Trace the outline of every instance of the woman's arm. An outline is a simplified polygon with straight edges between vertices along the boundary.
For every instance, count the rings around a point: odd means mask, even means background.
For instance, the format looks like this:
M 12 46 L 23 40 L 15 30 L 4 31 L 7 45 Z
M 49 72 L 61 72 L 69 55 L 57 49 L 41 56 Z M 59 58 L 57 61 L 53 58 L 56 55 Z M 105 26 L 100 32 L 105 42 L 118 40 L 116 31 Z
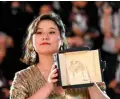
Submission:
M 58 76 L 57 69 L 57 67 L 56 69 L 54 65 L 51 70 L 51 72 L 48 77 L 48 82 L 44 85 L 46 86 L 44 86 L 38 90 L 35 94 L 28 98 L 29 99 L 39 99 L 37 98 L 42 99 L 47 99 L 53 90 L 54 90 L 55 84 L 58 80 L 56 77 Z
M 16 74 L 13 81 L 10 91 L 10 99 L 44 99 L 48 98 L 52 91 L 53 89 L 54 91 L 54 86 L 55 84 L 53 83 L 57 82 L 57 79 L 54 77 L 57 77 L 58 73 L 57 75 L 57 69 L 53 68 L 55 69 L 52 69 L 50 75 L 49 73 L 48 82 L 34 94 L 30 97 L 29 96 L 29 87 L 31 86 L 28 86 L 26 79 L 24 79 L 22 74 L 20 73 L 16 73 Z
M 102 91 L 95 82 L 94 85 L 90 87 L 88 87 L 89 92 L 90 96 L 90 99 L 110 99 L 107 95 L 107 94 Z
M 47 99 L 48 97 L 51 93 L 53 88 L 52 89 L 53 85 L 51 83 L 47 83 L 47 84 L 38 90 L 35 94 L 28 98 L 29 99 L 39 99 L 37 98 L 42 99 Z
M 34 95 L 27 99 L 39 99 L 37 98 L 41 99 L 45 99 L 48 98 L 52 91 L 53 89 L 54 91 L 55 83 L 56 82 L 59 80 L 55 78 L 58 76 L 57 71 L 58 70 L 54 67 L 53 71 L 52 69 L 51 72 L 49 75 L 48 79 L 48 83 L 44 84 L 46 85 L 44 86 L 37 91 Z

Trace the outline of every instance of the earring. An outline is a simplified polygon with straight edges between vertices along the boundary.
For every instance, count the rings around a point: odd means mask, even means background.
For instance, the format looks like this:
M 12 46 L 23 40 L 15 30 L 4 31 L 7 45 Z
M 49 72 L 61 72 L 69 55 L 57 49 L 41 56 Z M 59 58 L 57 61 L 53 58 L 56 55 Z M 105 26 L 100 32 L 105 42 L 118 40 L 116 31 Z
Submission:
M 33 50 L 31 53 L 31 56 L 35 61 L 36 57 L 36 53 L 34 49 Z
M 64 50 L 63 41 L 61 39 L 60 44 L 60 51 Z

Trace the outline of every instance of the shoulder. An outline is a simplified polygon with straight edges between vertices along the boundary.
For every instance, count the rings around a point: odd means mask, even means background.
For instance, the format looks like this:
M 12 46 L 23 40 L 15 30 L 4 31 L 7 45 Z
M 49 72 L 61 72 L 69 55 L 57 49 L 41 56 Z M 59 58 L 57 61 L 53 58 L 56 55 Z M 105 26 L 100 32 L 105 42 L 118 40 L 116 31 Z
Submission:
M 11 88 L 25 86 L 27 86 L 28 80 L 29 82 L 31 78 L 32 79 L 34 77 L 33 73 L 35 68 L 34 66 L 29 66 L 28 68 L 21 70 L 15 73 L 15 75 L 12 83 L 12 87 Z M 32 78 L 32 76 L 33 76 L 33 77 Z
M 35 67 L 36 66 L 32 65 L 30 66 L 25 69 L 19 70 L 21 71 L 16 72 L 16 74 L 21 74 L 28 73 L 35 69 Z
M 15 75 L 14 79 L 19 78 L 28 80 L 26 79 L 28 79 L 32 76 L 34 76 L 36 72 L 36 67 L 33 65 L 30 66 L 25 69 L 23 69 L 15 73 Z
M 34 71 L 35 67 L 36 66 L 30 66 L 27 68 L 22 70 L 15 73 L 15 76 L 10 89 L 10 96 L 11 98 L 9 99 L 25 99 L 26 96 L 27 98 L 29 91 L 29 85 L 28 80 L 30 83 L 30 79 L 34 78 L 33 77 L 31 78 L 32 75 L 35 70 Z

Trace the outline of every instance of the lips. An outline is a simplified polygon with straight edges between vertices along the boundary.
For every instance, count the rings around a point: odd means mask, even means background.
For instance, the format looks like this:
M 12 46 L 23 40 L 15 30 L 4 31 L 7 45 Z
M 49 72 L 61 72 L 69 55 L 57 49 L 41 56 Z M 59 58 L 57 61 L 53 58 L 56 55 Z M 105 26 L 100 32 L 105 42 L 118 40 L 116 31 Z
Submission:
M 50 45 L 50 43 L 46 42 L 44 42 L 39 45 Z

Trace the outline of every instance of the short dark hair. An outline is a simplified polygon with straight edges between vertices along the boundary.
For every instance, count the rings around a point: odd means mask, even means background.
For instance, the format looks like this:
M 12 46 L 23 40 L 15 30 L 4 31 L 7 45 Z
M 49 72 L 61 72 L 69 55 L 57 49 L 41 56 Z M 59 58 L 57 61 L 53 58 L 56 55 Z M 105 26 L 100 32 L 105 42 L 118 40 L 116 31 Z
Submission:
M 65 49 L 69 47 L 67 43 L 67 41 L 65 35 L 65 27 L 61 19 L 57 14 L 53 13 L 48 13 L 50 14 L 45 14 L 38 16 L 36 19 L 35 18 L 29 26 L 27 30 L 27 34 L 24 44 L 23 50 L 24 52 L 22 57 L 21 60 L 25 63 L 29 65 L 30 65 L 34 64 L 38 62 L 38 55 L 36 51 L 35 51 L 33 46 L 32 39 L 33 34 L 35 34 L 37 29 L 37 27 L 40 21 L 45 20 L 52 20 L 57 26 L 60 32 L 60 35 L 63 41 L 63 49 Z

